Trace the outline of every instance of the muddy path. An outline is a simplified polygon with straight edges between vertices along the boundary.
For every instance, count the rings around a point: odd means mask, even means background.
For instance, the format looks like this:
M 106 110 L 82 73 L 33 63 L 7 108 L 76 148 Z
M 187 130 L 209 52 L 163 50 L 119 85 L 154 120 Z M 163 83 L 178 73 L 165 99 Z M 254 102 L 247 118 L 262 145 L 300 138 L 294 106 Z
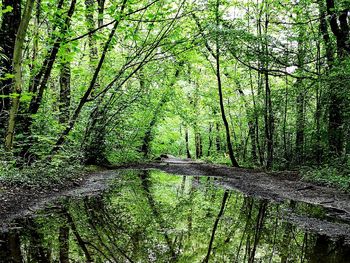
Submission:
M 285 172 L 270 174 L 260 171 L 241 168 L 233 168 L 225 166 L 202 163 L 184 159 L 170 158 L 165 158 L 158 162 L 110 167 L 108 170 L 93 173 L 58 186 L 53 186 L 47 189 L 35 188 L 30 189 L 18 188 L 11 188 L 0 185 L 0 220 L 1 228 L 6 228 L 13 219 L 29 215 L 60 197 L 67 196 L 93 195 L 105 189 L 108 185 L 108 180 L 117 177 L 118 170 L 131 169 L 157 169 L 172 174 L 191 176 L 207 176 L 219 178 L 215 181 L 221 187 L 238 190 L 248 195 L 275 201 L 280 202 L 287 200 L 292 200 L 320 206 L 326 208 L 329 217 L 333 220 L 326 221 L 310 218 L 300 218 L 292 214 L 288 215 L 289 220 L 308 229 L 319 232 L 321 228 L 323 234 L 337 238 L 343 236 L 350 240 L 350 199 L 349 195 L 332 188 L 324 187 L 301 181 L 297 173 Z

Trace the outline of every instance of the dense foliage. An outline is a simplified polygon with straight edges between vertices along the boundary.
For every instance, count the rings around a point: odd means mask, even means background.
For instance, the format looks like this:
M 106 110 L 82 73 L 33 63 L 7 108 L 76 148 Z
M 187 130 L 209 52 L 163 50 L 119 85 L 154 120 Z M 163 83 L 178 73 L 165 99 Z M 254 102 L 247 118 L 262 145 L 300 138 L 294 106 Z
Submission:
M 343 0 L 256 1 L 182 0 L 177 1 L 161 0 L 80 1 L 74 0 L 2 0 L 0 35 L 0 158 L 1 162 L 0 173 L 45 163 L 58 167 L 74 164 L 106 164 L 148 159 L 166 153 L 241 166 L 256 166 L 279 169 L 289 169 L 301 166 L 318 166 L 348 175 L 350 143 L 349 109 L 350 33 L 348 2 Z

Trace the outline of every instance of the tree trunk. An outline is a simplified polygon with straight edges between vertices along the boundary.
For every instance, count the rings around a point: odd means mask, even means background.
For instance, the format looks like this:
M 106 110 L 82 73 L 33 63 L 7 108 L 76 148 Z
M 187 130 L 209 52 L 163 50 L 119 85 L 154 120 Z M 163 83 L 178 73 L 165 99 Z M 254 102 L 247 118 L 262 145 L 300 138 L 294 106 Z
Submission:
M 287 121 L 288 103 L 288 98 L 289 94 L 288 89 L 288 79 L 286 75 L 285 80 L 285 98 L 284 103 L 283 122 L 283 151 L 284 151 L 283 155 L 286 162 L 286 168 L 288 168 L 290 163 L 290 158 L 287 143 Z
M 227 148 L 228 146 L 229 155 L 231 162 L 234 167 L 239 167 L 239 165 L 236 159 L 235 158 L 231 141 L 231 138 L 229 126 L 226 116 L 223 101 L 222 86 L 220 72 L 220 65 L 219 48 L 217 48 L 216 71 L 217 69 L 216 74 L 218 85 L 219 96 L 220 102 L 220 107 L 222 119 L 225 127 L 226 134 Z
M 269 77 L 267 71 L 265 74 L 265 137 L 266 141 L 267 153 L 266 167 L 267 169 L 271 169 L 273 164 L 273 123 L 272 111 L 271 92 L 269 82 Z
M 11 6 L 13 8 L 11 12 L 2 13 L 2 19 L 0 31 L 0 51 L 2 55 L 0 58 L 1 71 L 0 90 L 0 139 L 0 143 L 2 143 L 5 136 L 6 128 L 5 124 L 7 123 L 8 113 L 10 106 L 10 99 L 11 87 L 13 84 L 13 80 L 9 75 L 13 73 L 13 58 L 15 46 L 16 36 L 21 20 L 21 0 L 2 0 L 2 8 L 6 8 L 7 6 Z
M 218 89 L 219 94 L 220 106 L 221 114 L 224 125 L 225 126 L 226 136 L 227 145 L 231 162 L 233 167 L 239 167 L 239 165 L 234 155 L 232 144 L 231 142 L 231 138 L 229 126 L 226 116 L 225 111 L 223 100 L 222 86 L 220 68 L 220 53 L 219 40 L 219 36 L 217 32 L 216 35 L 216 58 L 215 56 L 216 62 L 216 73 Z M 218 30 L 219 28 L 219 0 L 217 0 L 216 5 L 216 24 Z
M 299 90 L 296 101 L 296 111 L 297 115 L 296 120 L 296 158 L 297 164 L 302 164 L 304 161 L 304 126 L 305 118 L 304 114 L 305 104 L 305 97 L 304 88 L 300 80 L 298 80 L 296 84 L 297 90 Z
M 59 109 L 59 122 L 63 125 L 67 123 L 69 119 L 70 111 L 69 112 L 70 104 L 70 82 L 71 76 L 70 67 L 70 63 L 69 61 L 65 61 L 61 64 L 59 81 L 60 83 L 60 88 Z
M 103 25 L 104 17 L 103 18 L 104 14 L 104 10 L 105 0 L 97 0 L 98 4 L 98 27 L 101 27 Z
M 202 157 L 202 141 L 200 132 L 197 131 L 195 134 L 195 138 L 196 154 L 196 158 L 199 159 Z
M 299 78 L 296 82 L 296 88 L 298 92 L 296 100 L 296 114 L 297 112 L 295 128 L 296 126 L 296 158 L 297 164 L 302 164 L 304 161 L 304 145 L 305 137 L 304 133 L 305 125 L 305 96 L 306 94 L 304 85 L 303 80 Z M 298 67 L 303 68 L 305 63 L 306 50 L 304 46 L 306 28 L 302 25 L 299 29 L 298 40 L 298 52 L 297 56 L 298 62 Z M 299 12 L 297 15 L 297 21 L 303 22 L 304 20 Z
M 326 70 L 326 75 L 328 75 L 333 67 L 334 61 L 334 53 L 332 44 L 328 29 L 327 20 L 327 9 L 325 4 L 322 0 L 318 0 L 319 9 L 320 29 L 320 33 L 322 37 L 326 53 L 327 64 L 328 66 Z M 316 99 L 317 101 L 315 117 L 316 121 L 316 143 L 315 148 L 316 160 L 319 165 L 321 163 L 323 150 L 321 142 L 321 124 L 320 124 L 322 108 L 321 104 L 322 92 L 320 88 L 319 89 L 320 84 L 320 80 L 319 80 L 317 89 L 316 94 Z M 318 71 L 320 74 L 321 66 L 321 60 L 320 56 L 322 55 L 318 52 Z M 325 82 L 329 90 L 329 83 Z
M 185 129 L 185 138 L 186 150 L 187 158 L 191 158 L 190 150 L 189 149 L 189 134 L 187 126 Z
M 253 163 L 256 164 L 257 162 L 257 156 L 256 135 L 256 126 L 254 122 L 255 106 L 255 98 L 253 97 L 253 105 L 254 109 L 253 110 L 253 114 L 251 111 L 248 103 L 245 97 L 245 95 L 238 81 L 236 81 L 236 83 L 237 89 L 244 103 L 246 111 L 246 114 L 248 122 L 248 135 L 246 139 L 244 141 L 244 146 L 243 155 L 245 160 L 248 142 L 249 137 L 251 141 L 251 154 Z M 252 84 L 252 77 L 250 72 L 250 80 L 251 90 L 253 95 L 254 96 Z
M 88 32 L 92 32 L 95 28 L 95 23 L 94 16 L 95 4 L 94 6 L 95 1 L 93 0 L 85 0 L 85 18 Z M 94 66 L 94 64 L 97 59 L 98 53 L 96 42 L 94 37 L 91 33 L 88 37 L 89 52 L 90 58 L 90 67 L 93 72 Z
M 252 125 L 254 126 L 254 135 L 251 135 L 251 139 L 253 140 L 254 137 L 255 141 L 254 142 L 252 141 L 252 156 L 256 164 L 258 159 L 257 152 L 259 153 L 259 157 L 260 165 L 263 165 L 263 159 L 260 145 L 259 136 L 259 118 L 257 110 L 256 99 L 253 87 L 253 83 L 251 69 L 249 69 L 250 81 L 250 85 L 253 103 L 253 121 Z
M 218 153 L 220 153 L 222 149 L 221 144 L 220 129 L 220 127 L 218 123 L 217 122 L 215 123 L 216 129 L 216 135 L 215 139 L 216 151 Z
M 272 106 L 271 92 L 269 80 L 269 63 L 268 58 L 269 52 L 267 39 L 265 39 L 264 48 L 265 57 L 264 66 L 265 70 L 264 74 L 265 86 L 265 109 L 264 113 L 265 123 L 265 135 L 267 155 L 266 164 L 266 169 L 271 169 L 273 164 L 273 150 L 274 152 L 273 143 L 274 124 Z M 265 35 L 267 37 L 269 20 L 267 12 L 265 15 Z
M 331 85 L 329 91 L 330 95 L 329 110 L 328 140 L 330 153 L 336 156 L 340 156 L 343 152 L 344 140 L 344 116 L 345 98 L 346 94 L 344 85 L 348 85 L 348 81 L 346 80 L 345 76 L 341 75 L 335 80 L 332 81 L 337 82 Z M 336 8 L 333 0 L 326 0 L 326 6 L 331 29 L 336 38 L 337 48 L 337 57 L 340 64 L 344 62 L 350 56 L 350 29 L 348 19 L 349 14 L 348 9 L 343 10 L 339 12 L 339 16 L 336 12 Z M 324 38 L 328 35 L 324 34 Z
M 15 123 L 19 106 L 20 100 L 20 95 L 22 91 L 22 66 L 22 54 L 24 46 L 24 42 L 34 3 L 34 0 L 27 0 L 23 16 L 20 23 L 16 37 L 13 56 L 13 62 L 12 66 L 14 75 L 12 88 L 11 92 L 17 94 L 12 100 L 12 102 L 8 122 L 8 124 L 5 141 L 5 147 L 8 151 L 12 150 L 14 137 L 15 127 Z
M 229 155 L 233 167 L 240 167 L 234 155 L 231 139 L 230 131 L 229 126 L 225 112 L 223 100 L 222 86 L 220 68 L 220 54 L 219 37 L 219 33 L 217 32 L 215 37 L 216 47 L 215 51 L 211 48 L 206 38 L 205 38 L 203 29 L 197 17 L 193 13 L 192 16 L 194 18 L 197 25 L 205 41 L 205 45 L 207 49 L 215 60 L 216 63 L 215 68 L 215 74 L 216 74 L 220 105 L 221 116 L 225 127 L 227 147 L 228 147 Z M 220 1 L 218 0 L 216 2 L 215 16 L 216 22 L 216 28 L 219 29 L 220 25 L 219 9 Z
M 209 157 L 211 154 L 212 146 L 213 142 L 212 133 L 213 125 L 210 121 L 209 125 L 208 138 L 208 147 L 207 156 Z

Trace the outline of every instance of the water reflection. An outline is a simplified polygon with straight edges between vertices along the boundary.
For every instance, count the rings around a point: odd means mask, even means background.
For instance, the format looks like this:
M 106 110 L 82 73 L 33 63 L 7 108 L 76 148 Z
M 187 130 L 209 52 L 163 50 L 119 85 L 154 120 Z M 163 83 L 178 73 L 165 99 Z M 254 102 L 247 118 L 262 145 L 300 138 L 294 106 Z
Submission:
M 72 199 L 66 198 L 39 213 L 36 217 L 17 220 L 9 232 L 0 234 L 0 262 L 187 262 L 318 262 L 349 262 L 350 249 L 341 239 L 333 241 L 326 236 L 308 233 L 282 218 L 286 211 L 321 218 L 325 218 L 325 212 L 319 208 L 300 203 L 290 202 L 278 204 L 245 196 L 240 193 L 219 188 L 213 183 L 214 178 L 186 177 L 170 176 L 162 172 L 129 171 L 117 177 L 111 184 L 110 189 L 100 195 Z

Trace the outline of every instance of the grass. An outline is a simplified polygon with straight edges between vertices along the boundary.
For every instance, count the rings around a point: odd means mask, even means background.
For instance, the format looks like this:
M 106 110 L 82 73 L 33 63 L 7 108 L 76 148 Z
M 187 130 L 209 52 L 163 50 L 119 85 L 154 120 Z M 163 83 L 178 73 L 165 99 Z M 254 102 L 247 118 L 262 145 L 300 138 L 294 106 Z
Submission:
M 340 159 L 335 160 L 331 163 L 325 164 L 319 167 L 310 167 L 302 169 L 301 173 L 302 175 L 302 179 L 307 181 L 314 182 L 326 186 L 335 187 L 343 191 L 350 192 L 350 159 L 348 155 L 347 157 Z
M 42 162 L 37 162 L 29 166 L 17 167 L 11 162 L 2 162 L 0 168 L 0 184 L 10 186 L 33 187 L 47 187 L 51 185 L 57 184 L 61 184 L 67 180 L 76 178 L 80 175 L 86 171 L 83 166 L 80 165 L 76 162 L 59 160 L 49 164 Z

